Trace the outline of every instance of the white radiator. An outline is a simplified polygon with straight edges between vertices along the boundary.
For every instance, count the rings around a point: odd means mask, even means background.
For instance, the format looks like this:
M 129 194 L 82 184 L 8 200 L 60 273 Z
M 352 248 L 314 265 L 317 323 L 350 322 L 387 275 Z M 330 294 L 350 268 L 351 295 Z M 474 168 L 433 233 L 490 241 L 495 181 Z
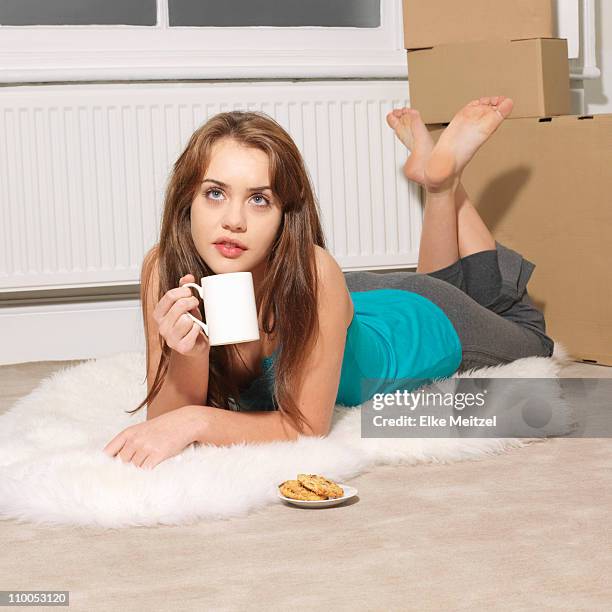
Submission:
M 273 116 L 290 132 L 304 156 L 319 198 L 328 247 L 344 269 L 399 268 L 416 266 L 422 214 L 418 190 L 407 182 L 400 171 L 407 154 L 386 123 L 385 116 L 389 109 L 407 104 L 408 88 L 407 81 L 321 81 L 313 82 L 186 83 L 25 86 L 0 89 L 0 129 L 3 135 L 0 145 L 0 298 L 30 290 L 77 288 L 137 284 L 143 253 L 157 241 L 165 186 L 171 167 L 195 129 L 219 111 L 235 109 L 261 110 Z

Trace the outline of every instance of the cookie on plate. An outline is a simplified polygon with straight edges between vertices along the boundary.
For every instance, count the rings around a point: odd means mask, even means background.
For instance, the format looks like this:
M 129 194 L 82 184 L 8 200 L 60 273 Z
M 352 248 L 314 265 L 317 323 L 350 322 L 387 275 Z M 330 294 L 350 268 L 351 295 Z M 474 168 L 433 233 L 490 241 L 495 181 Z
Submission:
M 288 498 L 304 501 L 317 501 L 326 499 L 328 497 L 319 495 L 307 488 L 303 486 L 296 480 L 289 480 L 279 484 L 279 489 L 282 495 Z
M 336 483 L 319 475 L 313 474 L 298 474 L 298 482 L 306 488 L 319 495 L 334 499 L 344 496 L 344 490 Z

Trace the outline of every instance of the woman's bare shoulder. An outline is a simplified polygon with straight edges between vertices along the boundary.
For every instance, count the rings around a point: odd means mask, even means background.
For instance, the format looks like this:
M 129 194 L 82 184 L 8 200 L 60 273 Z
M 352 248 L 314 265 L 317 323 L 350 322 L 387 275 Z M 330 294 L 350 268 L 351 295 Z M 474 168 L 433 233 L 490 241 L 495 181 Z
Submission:
M 315 259 L 318 279 L 324 282 L 327 282 L 340 279 L 340 276 L 344 276 L 339 265 L 331 253 L 318 245 L 315 245 Z
M 320 281 L 319 286 L 319 290 L 324 292 L 322 303 L 342 305 L 344 309 L 347 328 L 353 316 L 353 304 L 346 283 L 343 271 L 340 266 L 331 253 L 322 247 L 315 245 L 315 258 L 317 267 L 318 277 Z
M 324 248 L 318 245 L 315 245 L 315 258 L 317 265 L 317 269 L 328 272 L 331 269 L 336 268 L 341 271 L 340 267 L 336 260 L 330 252 Z
M 150 277 L 154 283 L 157 283 L 159 279 L 158 262 L 159 264 L 159 244 L 156 244 L 146 252 L 142 262 L 141 271 L 141 282 L 143 281 L 145 276 Z

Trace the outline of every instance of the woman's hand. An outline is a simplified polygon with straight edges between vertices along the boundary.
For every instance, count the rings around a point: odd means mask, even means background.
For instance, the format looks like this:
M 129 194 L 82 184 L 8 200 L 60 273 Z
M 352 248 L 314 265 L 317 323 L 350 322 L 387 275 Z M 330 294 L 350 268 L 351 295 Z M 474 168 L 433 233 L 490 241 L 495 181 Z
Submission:
M 117 434 L 102 450 L 111 457 L 119 456 L 124 463 L 129 462 L 146 469 L 151 469 L 161 462 L 180 453 L 195 440 L 203 420 L 203 412 L 199 406 L 189 405 L 165 413 L 144 422 L 129 427 Z
M 210 347 L 208 338 L 201 327 L 186 315 L 188 311 L 197 319 L 202 321 L 199 305 L 200 300 L 193 296 L 190 288 L 182 286 L 187 283 L 195 282 L 193 275 L 189 274 L 180 279 L 179 287 L 168 290 L 157 304 L 153 312 L 153 317 L 158 326 L 159 334 L 163 337 L 170 348 L 179 353 L 186 356 L 198 356 L 208 354 Z

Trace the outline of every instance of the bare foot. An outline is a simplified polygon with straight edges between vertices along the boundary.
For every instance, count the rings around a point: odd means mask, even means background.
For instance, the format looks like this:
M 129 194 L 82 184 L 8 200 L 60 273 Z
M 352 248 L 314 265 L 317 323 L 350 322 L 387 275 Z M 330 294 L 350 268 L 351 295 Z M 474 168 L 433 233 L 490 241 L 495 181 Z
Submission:
M 484 97 L 471 102 L 458 112 L 442 134 L 432 151 L 424 171 L 427 190 L 431 192 L 447 191 L 456 187 L 459 181 L 462 171 L 480 147 L 496 130 L 506 117 L 510 116 L 513 106 L 513 100 L 504 96 Z
M 403 171 L 407 178 L 422 185 L 425 183 L 425 166 L 434 147 L 434 141 L 417 110 L 405 107 L 391 111 L 386 117 L 388 125 L 394 130 L 397 137 L 411 152 L 404 166 Z

